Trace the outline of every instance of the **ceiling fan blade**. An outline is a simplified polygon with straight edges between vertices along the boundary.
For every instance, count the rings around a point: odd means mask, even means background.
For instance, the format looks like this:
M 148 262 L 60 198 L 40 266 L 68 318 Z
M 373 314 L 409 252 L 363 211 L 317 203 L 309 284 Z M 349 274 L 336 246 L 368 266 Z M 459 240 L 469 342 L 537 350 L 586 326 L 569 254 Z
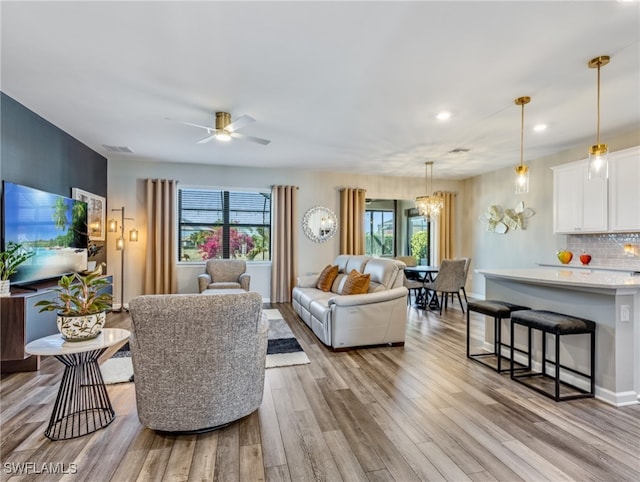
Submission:
M 226 126 L 225 129 L 230 132 L 234 132 L 234 131 L 244 127 L 249 124 L 255 122 L 255 119 L 247 115 L 243 115 Z
M 234 138 L 245 140 L 258 143 L 263 145 L 267 145 L 272 141 L 264 139 L 246 135 L 234 132 L 233 132 L 229 135 Z
M 188 122 L 169 118 L 165 118 L 165 120 L 167 120 L 191 126 L 205 129 L 209 131 L 209 132 L 213 131 L 214 128 L 201 125 Z
M 211 141 L 216 137 L 215 133 L 210 135 L 196 142 L 198 144 L 202 144 L 207 143 Z

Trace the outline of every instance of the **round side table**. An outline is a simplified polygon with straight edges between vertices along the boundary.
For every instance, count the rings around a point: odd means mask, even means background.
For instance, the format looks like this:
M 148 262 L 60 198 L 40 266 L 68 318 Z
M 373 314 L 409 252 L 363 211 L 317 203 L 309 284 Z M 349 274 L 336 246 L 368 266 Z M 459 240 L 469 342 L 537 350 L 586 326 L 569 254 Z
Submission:
M 45 436 L 52 440 L 63 440 L 75 438 L 91 433 L 107 426 L 113 421 L 115 414 L 110 402 L 98 363 L 98 358 L 109 347 L 127 340 L 131 334 L 128 330 L 107 328 L 102 330 L 99 336 L 89 341 L 71 342 L 64 340 L 60 334 L 52 335 L 32 341 L 25 346 L 25 351 L 31 355 L 54 356 L 65 365 L 63 376 Z

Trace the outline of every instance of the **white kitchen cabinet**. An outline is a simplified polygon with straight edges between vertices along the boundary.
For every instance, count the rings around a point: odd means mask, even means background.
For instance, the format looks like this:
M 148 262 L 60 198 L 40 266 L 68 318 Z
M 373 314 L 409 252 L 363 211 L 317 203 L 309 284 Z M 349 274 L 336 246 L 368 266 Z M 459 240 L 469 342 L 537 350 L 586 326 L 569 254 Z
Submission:
M 588 181 L 588 159 L 553 167 L 554 187 L 553 218 L 554 233 L 591 233 L 606 232 L 608 228 L 608 195 L 607 182 L 597 181 Z
M 609 164 L 609 230 L 613 232 L 635 232 L 640 231 L 640 146 L 610 153 Z

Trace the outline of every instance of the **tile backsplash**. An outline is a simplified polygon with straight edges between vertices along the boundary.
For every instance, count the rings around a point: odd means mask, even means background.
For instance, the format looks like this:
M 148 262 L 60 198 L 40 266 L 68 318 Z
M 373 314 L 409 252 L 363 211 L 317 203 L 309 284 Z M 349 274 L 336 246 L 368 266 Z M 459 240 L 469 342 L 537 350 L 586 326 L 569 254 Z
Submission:
M 567 235 L 567 249 L 573 252 L 575 257 L 585 252 L 592 256 L 591 264 L 601 266 L 607 266 L 640 269 L 640 233 L 618 233 L 614 234 Z

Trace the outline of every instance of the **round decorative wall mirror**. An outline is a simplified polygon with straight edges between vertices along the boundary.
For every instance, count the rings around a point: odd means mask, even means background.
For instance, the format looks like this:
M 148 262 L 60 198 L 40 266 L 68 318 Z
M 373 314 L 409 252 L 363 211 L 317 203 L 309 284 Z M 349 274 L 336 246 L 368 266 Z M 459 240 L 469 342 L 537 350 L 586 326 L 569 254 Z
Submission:
M 310 208 L 304 215 L 303 220 L 303 229 L 306 236 L 313 241 L 319 243 L 325 242 L 333 237 L 337 231 L 337 227 L 338 227 L 336 215 L 328 208 L 320 206 Z

